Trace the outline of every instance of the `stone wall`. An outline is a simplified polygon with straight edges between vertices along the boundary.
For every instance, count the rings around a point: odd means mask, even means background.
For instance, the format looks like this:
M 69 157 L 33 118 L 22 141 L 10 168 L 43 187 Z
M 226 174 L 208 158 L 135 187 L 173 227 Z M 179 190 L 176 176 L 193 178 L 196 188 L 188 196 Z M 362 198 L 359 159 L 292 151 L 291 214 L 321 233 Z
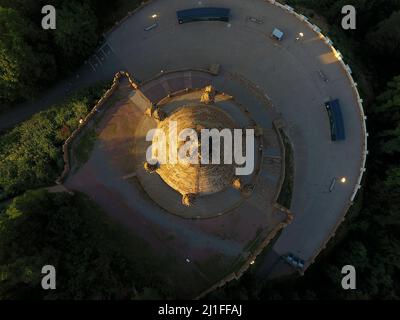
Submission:
M 196 300 L 200 299 L 215 290 L 223 286 L 229 282 L 233 280 L 238 280 L 250 267 L 261 252 L 267 247 L 271 240 L 275 238 L 275 237 L 279 232 L 281 230 L 289 224 L 292 220 L 289 215 L 286 220 L 277 225 L 274 229 L 262 242 L 254 252 L 254 253 L 250 254 L 246 261 L 241 268 L 237 271 L 232 272 L 209 288 L 198 295 L 195 299 Z
M 133 81 L 128 73 L 124 71 L 119 71 L 114 77 L 112 85 L 98 101 L 92 109 L 80 123 L 77 129 L 73 131 L 71 135 L 67 138 L 62 147 L 64 166 L 63 172 L 61 174 L 56 180 L 56 184 L 62 184 L 65 180 L 69 173 L 71 168 L 71 145 L 82 131 L 93 118 L 97 112 L 101 110 L 104 106 L 107 101 L 110 97 L 115 91 L 117 89 L 121 79 L 121 77 L 126 77 L 134 90 L 138 88 L 137 84 Z

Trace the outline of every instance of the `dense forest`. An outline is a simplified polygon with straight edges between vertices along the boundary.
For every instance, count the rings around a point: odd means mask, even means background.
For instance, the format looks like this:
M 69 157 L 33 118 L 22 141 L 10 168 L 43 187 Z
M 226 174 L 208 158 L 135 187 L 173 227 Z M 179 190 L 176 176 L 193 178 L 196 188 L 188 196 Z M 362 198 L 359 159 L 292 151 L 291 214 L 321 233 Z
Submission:
M 286 2 L 313 19 L 323 17 L 327 27 L 326 31 L 351 66 L 365 101 L 365 108 L 368 116 L 369 148 L 367 171 L 362 190 L 346 221 L 339 230 L 340 238 L 332 240 L 329 247 L 302 277 L 266 282 L 256 277 L 254 272 L 247 273 L 240 279 L 211 294 L 208 298 L 225 299 L 233 298 L 252 299 L 400 299 L 400 265 L 400 115 L 400 0 L 291 0 Z M 100 85 L 80 92 L 64 103 L 44 111 L 0 136 L 0 200 L 17 196 L 0 216 L 0 298 L 20 298 L 31 297 L 52 299 L 59 298 L 138 298 L 170 296 L 169 292 L 155 292 L 151 287 L 162 288 L 162 278 L 155 285 L 147 276 L 154 270 L 152 265 L 145 266 L 149 272 L 141 272 L 144 266 L 131 263 L 129 249 L 119 251 L 121 241 L 114 229 L 98 209 L 84 195 L 50 194 L 45 191 L 26 191 L 51 184 L 62 168 L 61 145 L 100 96 L 104 87 Z M 101 40 L 101 34 L 120 16 L 114 12 L 120 1 L 94 0 L 56 0 L 50 1 L 0 0 L 0 106 L 9 107 L 22 100 L 35 97 L 50 83 L 74 71 L 91 53 Z M 39 268 L 51 257 L 68 283 L 60 284 L 64 289 L 57 290 L 57 295 L 37 290 Z M 45 4 L 55 4 L 59 10 L 58 29 L 53 33 L 47 33 L 40 29 L 40 8 Z M 340 288 L 341 266 L 352 263 L 357 269 L 358 291 L 345 291 Z M 357 30 L 341 30 L 341 7 L 352 3 L 357 9 Z
M 111 222 L 106 215 L 83 194 L 49 193 L 44 190 L 28 191 L 22 196 L 15 198 L 12 203 L 0 217 L 0 299 L 140 299 L 148 297 L 150 293 L 152 298 L 170 296 L 172 292 L 163 292 L 163 279 L 157 275 L 158 266 L 162 263 L 157 256 L 149 259 L 147 254 L 141 254 L 147 246 L 138 239 L 134 241 L 137 247 L 130 246 L 132 239 L 125 230 Z M 44 265 L 53 265 L 57 271 L 57 290 L 42 290 L 40 284 L 43 276 L 41 270 Z M 159 292 L 154 291 L 154 287 L 160 288 Z
M 102 33 L 112 25 L 111 19 L 120 19 L 119 10 L 125 8 L 123 0 L 112 1 L 102 0 L 37 0 L 33 1 L 27 0 L 0 0 L 0 111 L 8 106 L 20 101 L 34 98 L 53 81 L 61 78 L 73 71 L 87 59 L 102 39 Z M 57 28 L 53 31 L 43 31 L 41 24 L 42 17 L 41 8 L 47 4 L 54 5 L 57 9 Z M 139 1 L 133 0 L 128 8 L 134 7 Z

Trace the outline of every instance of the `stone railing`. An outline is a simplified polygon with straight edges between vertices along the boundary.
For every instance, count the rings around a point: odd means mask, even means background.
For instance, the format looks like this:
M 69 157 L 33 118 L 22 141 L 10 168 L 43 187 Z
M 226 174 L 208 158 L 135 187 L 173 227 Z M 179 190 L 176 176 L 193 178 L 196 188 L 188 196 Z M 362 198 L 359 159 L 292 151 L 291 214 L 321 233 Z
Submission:
M 71 145 L 76 138 L 86 126 L 89 121 L 92 120 L 96 113 L 100 111 L 106 102 L 109 98 L 115 91 L 118 87 L 121 77 L 125 76 L 134 90 L 138 88 L 137 84 L 133 81 L 128 73 L 124 71 L 119 71 L 114 77 L 113 82 L 111 86 L 105 93 L 97 102 L 90 112 L 86 116 L 86 117 L 80 121 L 79 125 L 66 140 L 63 145 L 62 148 L 64 164 L 64 168 L 62 174 L 57 178 L 56 183 L 58 184 L 62 184 L 68 175 L 70 171 L 71 167 Z
M 357 85 L 352 76 L 352 71 L 349 65 L 345 64 L 342 54 L 333 46 L 333 42 L 326 36 L 322 33 L 320 28 L 310 22 L 308 18 L 301 14 L 299 14 L 291 7 L 287 5 L 284 5 L 274 0 L 264 0 L 281 8 L 294 16 L 304 23 L 320 37 L 332 51 L 340 63 L 351 84 L 355 96 L 357 101 L 358 110 L 362 126 L 363 141 L 362 142 L 362 153 L 360 161 L 360 170 L 357 181 L 352 194 L 347 205 L 345 207 L 338 222 L 335 225 L 331 231 L 329 236 L 319 248 L 313 258 L 307 263 L 306 267 L 313 263 L 320 252 L 324 249 L 331 238 L 333 238 L 338 227 L 344 220 L 347 212 L 353 203 L 358 191 L 361 187 L 363 175 L 366 170 L 366 160 L 368 153 L 368 147 L 367 143 L 368 135 L 366 122 L 367 118 L 364 113 L 363 102 L 357 89 Z

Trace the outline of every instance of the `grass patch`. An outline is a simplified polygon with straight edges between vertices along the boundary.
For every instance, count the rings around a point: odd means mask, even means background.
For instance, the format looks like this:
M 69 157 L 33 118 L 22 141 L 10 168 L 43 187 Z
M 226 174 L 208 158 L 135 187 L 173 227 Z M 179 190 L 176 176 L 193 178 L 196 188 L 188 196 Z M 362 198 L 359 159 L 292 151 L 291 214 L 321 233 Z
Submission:
M 280 135 L 281 135 L 285 150 L 285 175 L 283 184 L 279 195 L 277 201 L 279 204 L 289 209 L 291 205 L 293 189 L 294 181 L 294 155 L 293 148 L 289 139 L 283 129 L 279 129 Z
M 85 163 L 89 160 L 90 156 L 96 142 L 97 136 L 96 132 L 94 128 L 90 128 L 80 137 L 77 146 L 76 146 L 74 151 L 75 157 L 78 163 L 78 165 L 81 165 Z

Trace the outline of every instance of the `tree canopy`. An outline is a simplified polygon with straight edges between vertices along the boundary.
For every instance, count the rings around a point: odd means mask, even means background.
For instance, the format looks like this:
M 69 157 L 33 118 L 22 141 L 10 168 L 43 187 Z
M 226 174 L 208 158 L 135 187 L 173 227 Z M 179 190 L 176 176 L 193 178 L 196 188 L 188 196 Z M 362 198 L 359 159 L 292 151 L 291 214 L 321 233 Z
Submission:
M 106 5 L 104 0 L 100 1 L 88 0 L 83 1 L 75 0 L 30 1 L 22 0 L 0 0 L 0 105 L 10 105 L 23 100 L 33 98 L 51 82 L 62 77 L 71 72 L 92 54 L 97 45 L 102 32 L 98 22 L 98 16 L 102 19 L 106 10 L 112 13 L 113 6 Z M 48 4 L 54 5 L 57 13 L 57 30 L 43 30 L 41 26 L 42 13 L 41 7 Z
M 63 167 L 62 152 L 62 145 L 66 139 L 79 124 L 79 119 L 86 116 L 88 112 L 93 106 L 95 101 L 100 98 L 104 91 L 104 85 L 100 84 L 82 90 L 74 95 L 66 102 L 58 106 L 54 106 L 33 116 L 32 118 L 22 123 L 4 135 L 0 136 L 0 199 L 16 195 L 21 193 L 28 189 L 44 186 L 54 183 L 56 177 L 60 175 Z
M 367 36 L 368 43 L 374 51 L 375 55 L 381 57 L 385 57 L 385 59 L 397 59 L 400 55 L 400 11 L 392 13 L 389 17 L 378 24 L 375 30 L 372 30 Z
M 12 203 L 0 217 L 0 299 L 137 299 L 153 297 L 164 297 L 165 291 L 162 279 L 156 275 L 158 267 L 162 262 L 157 262 L 157 257 L 148 262 L 146 255 L 146 244 L 128 236 L 125 230 L 114 224 L 85 196 L 81 194 L 70 195 L 66 193 L 49 193 L 45 190 L 29 191 L 22 196 L 15 198 Z M 43 290 L 41 286 L 42 268 L 46 265 L 53 265 L 56 270 L 56 290 Z M 136 247 L 130 245 L 136 241 Z
M 80 3 L 72 1 L 67 1 L 62 3 L 61 7 L 58 11 L 57 29 L 55 31 L 55 44 L 58 48 L 59 55 L 66 64 L 60 68 L 67 71 L 72 63 L 72 65 L 77 65 L 82 62 L 96 45 L 98 40 L 97 23 L 97 18 L 88 3 Z
M 42 50 L 38 44 L 34 45 L 35 41 L 38 40 L 38 35 L 34 28 L 15 10 L 0 7 L 0 101 L 6 101 L 15 102 L 22 99 L 32 97 L 32 93 L 41 86 L 43 80 L 50 81 L 54 79 L 54 74 L 56 69 L 54 57 Z

